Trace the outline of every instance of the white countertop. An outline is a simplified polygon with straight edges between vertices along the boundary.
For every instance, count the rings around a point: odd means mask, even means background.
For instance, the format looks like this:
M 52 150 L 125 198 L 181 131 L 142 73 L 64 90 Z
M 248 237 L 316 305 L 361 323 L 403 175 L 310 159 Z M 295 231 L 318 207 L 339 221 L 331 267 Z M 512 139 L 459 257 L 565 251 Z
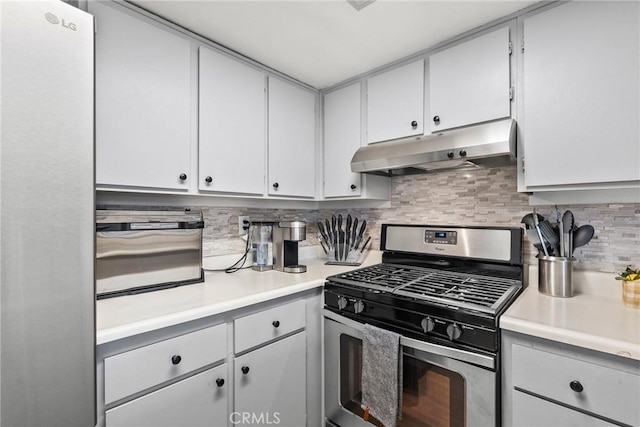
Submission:
M 538 284 L 537 267 L 531 267 L 529 274 L 529 286 L 500 318 L 500 327 L 504 329 L 624 357 L 640 360 L 640 309 L 629 308 L 624 306 L 621 293 L 621 282 L 614 279 L 615 274 L 607 273 L 575 271 L 573 275 L 574 296 L 569 298 L 551 297 L 538 292 Z
M 96 317 L 98 345 L 135 335 L 222 313 L 322 286 L 324 278 L 356 267 L 324 266 L 324 259 L 301 259 L 308 267 L 308 272 L 301 274 L 293 274 L 274 271 L 258 272 L 248 269 L 229 274 L 222 272 L 206 272 L 204 283 L 187 285 L 171 289 L 129 296 L 111 298 L 97 301 Z M 528 287 L 501 317 L 500 326 L 504 329 L 634 359 L 640 360 L 640 310 L 624 307 L 621 295 L 621 282 L 614 280 L 614 274 L 574 271 L 574 296 L 570 298 L 549 297 L 538 292 L 537 279 L 537 269 L 534 265 L 530 270 Z M 362 266 L 381 262 L 381 252 L 370 251 Z
M 359 267 L 332 266 L 324 265 L 324 259 L 313 258 L 300 260 L 309 268 L 306 273 L 294 274 L 275 271 L 257 272 L 250 269 L 244 269 L 232 274 L 221 272 L 205 272 L 205 283 L 192 284 L 165 290 L 98 300 L 96 304 L 96 320 L 97 330 L 96 341 L 98 345 L 135 335 L 222 313 L 322 286 L 325 277 Z M 381 262 L 381 251 L 370 251 L 361 266 L 374 264 Z

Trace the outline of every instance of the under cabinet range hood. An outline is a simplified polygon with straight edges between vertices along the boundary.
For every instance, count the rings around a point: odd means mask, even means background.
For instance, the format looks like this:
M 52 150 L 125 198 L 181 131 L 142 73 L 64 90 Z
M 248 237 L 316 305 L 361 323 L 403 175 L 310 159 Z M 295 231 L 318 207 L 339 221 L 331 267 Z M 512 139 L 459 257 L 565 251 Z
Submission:
M 463 169 L 483 167 L 496 167 L 516 164 L 516 122 L 512 118 L 465 128 L 448 131 L 436 134 L 413 137 L 372 144 L 358 149 L 351 160 L 351 171 L 387 176 L 394 176 L 433 172 L 452 169 Z

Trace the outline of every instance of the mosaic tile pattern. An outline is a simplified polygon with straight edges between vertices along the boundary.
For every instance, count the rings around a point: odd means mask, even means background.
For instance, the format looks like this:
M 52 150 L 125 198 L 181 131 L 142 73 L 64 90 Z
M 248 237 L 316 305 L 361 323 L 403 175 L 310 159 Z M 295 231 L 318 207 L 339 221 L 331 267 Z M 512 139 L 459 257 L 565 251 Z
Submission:
M 206 226 L 204 233 L 204 256 L 244 252 L 245 242 L 238 236 L 237 219 L 238 215 L 249 215 L 253 221 L 266 220 L 301 220 L 307 223 L 307 239 L 301 246 L 318 245 L 316 221 L 341 212 L 345 218 L 347 213 L 367 221 L 374 248 L 379 248 L 379 230 L 382 223 L 404 223 L 442 225 L 475 225 L 521 227 L 520 219 L 533 209 L 528 204 L 528 195 L 516 192 L 516 167 L 480 169 L 465 172 L 453 171 L 393 178 L 391 207 L 378 209 L 319 210 L 259 209 L 193 207 L 203 211 Z M 571 205 L 557 206 L 561 210 L 570 209 L 574 214 L 577 225 L 590 224 L 596 229 L 594 238 L 589 244 L 576 250 L 576 269 L 615 272 L 622 271 L 627 264 L 640 265 L 640 204 L 602 204 L 598 205 Z M 536 249 L 526 240 L 525 249 L 525 263 L 535 264 Z M 553 221 L 555 217 L 554 209 L 549 206 L 540 206 L 536 210 Z

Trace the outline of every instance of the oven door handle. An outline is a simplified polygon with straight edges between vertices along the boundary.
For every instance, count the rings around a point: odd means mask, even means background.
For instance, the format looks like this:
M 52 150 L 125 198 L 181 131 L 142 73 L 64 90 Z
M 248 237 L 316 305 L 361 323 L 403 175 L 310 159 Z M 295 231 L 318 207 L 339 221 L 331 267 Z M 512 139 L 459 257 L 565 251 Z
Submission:
M 422 351 L 426 353 L 434 354 L 451 358 L 491 369 L 495 369 L 495 358 L 467 351 L 444 346 L 401 336 L 400 342 L 402 346 Z M 362 332 L 364 328 L 363 324 L 335 313 L 327 309 L 323 309 L 323 313 L 324 317 L 333 320 L 346 326 Z

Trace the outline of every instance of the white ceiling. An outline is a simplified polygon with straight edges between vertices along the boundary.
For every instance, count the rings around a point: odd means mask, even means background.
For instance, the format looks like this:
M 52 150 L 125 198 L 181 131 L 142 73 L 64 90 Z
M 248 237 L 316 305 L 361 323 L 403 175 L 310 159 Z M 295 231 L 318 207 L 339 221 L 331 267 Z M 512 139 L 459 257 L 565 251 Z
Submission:
M 133 3 L 224 46 L 318 89 L 326 88 L 354 76 L 436 45 L 454 36 L 538 2 L 527 0 L 470 1 L 450 0 L 379 0 L 358 11 L 344 0 L 291 0 L 287 1 L 265 0 L 259 1 L 235 0 L 129 0 Z

